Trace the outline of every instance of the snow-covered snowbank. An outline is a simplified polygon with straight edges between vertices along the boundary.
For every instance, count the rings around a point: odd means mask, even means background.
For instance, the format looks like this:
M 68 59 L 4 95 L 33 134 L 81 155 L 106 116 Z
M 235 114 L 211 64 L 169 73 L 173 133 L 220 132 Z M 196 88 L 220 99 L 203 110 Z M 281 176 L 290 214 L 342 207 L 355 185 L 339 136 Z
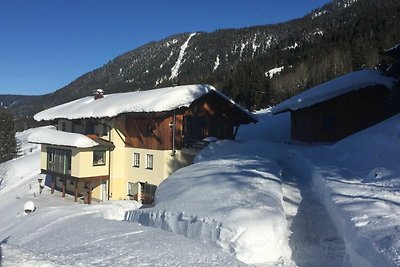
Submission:
M 286 234 L 286 220 L 282 205 L 281 170 L 275 161 L 258 155 L 253 146 L 230 141 L 222 141 L 210 145 L 198 155 L 196 163 L 176 172 L 163 182 L 157 189 L 156 206 L 152 208 L 133 211 L 127 214 L 127 220 L 177 233 L 222 247 L 226 251 L 233 253 L 239 260 L 248 263 L 275 262 L 285 254 Z
M 309 166 L 312 173 L 315 190 L 323 201 L 346 243 L 346 248 L 348 259 L 354 266 L 400 266 L 400 260 L 400 155 L 400 115 L 397 115 L 375 126 L 355 134 L 332 146 L 320 147 L 304 153 L 309 159 Z
M 0 191 L 7 191 L 12 189 L 18 186 L 24 181 L 33 177 L 40 173 L 39 165 L 40 167 L 40 146 L 35 144 L 28 143 L 28 139 L 29 135 L 41 128 L 36 128 L 20 132 L 16 134 L 16 138 L 20 145 L 20 151 L 19 151 L 22 156 L 7 162 L 0 164 Z
M 6 266 L 131 266 L 137 265 L 161 266 L 214 266 L 218 265 L 237 266 L 241 264 L 231 256 L 214 247 L 170 233 L 152 228 L 141 226 L 137 224 L 104 219 L 104 209 L 113 209 L 113 205 L 107 204 L 103 205 L 76 205 L 44 207 L 28 215 L 22 215 L 16 218 L 13 227 L 5 232 L 0 230 L 0 241 L 4 241 L 0 248 L 3 256 L 1 262 Z

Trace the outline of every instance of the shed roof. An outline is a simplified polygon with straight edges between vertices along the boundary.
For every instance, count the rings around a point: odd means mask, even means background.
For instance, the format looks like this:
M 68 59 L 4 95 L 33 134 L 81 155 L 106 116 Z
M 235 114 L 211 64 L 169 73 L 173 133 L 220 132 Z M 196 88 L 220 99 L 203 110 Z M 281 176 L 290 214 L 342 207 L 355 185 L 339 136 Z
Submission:
M 382 85 L 388 88 L 392 88 L 395 79 L 384 74 L 383 72 L 372 69 L 366 69 L 347 74 L 339 77 L 333 80 L 329 81 L 307 90 L 279 104 L 272 108 L 272 113 L 276 114 L 292 110 L 296 110 L 311 106 L 325 101 L 347 93 L 371 86 Z
M 95 100 L 93 96 L 89 96 L 54 107 L 48 109 L 35 114 L 34 119 L 38 121 L 44 120 L 65 119 L 97 118 L 114 117 L 123 113 L 129 113 L 133 112 L 140 113 L 169 111 L 184 107 L 189 107 L 193 101 L 209 93 L 214 92 L 221 97 L 235 106 L 248 116 L 250 122 L 257 122 L 256 116 L 236 103 L 224 94 L 218 91 L 212 85 L 185 85 L 179 86 L 156 89 L 144 91 L 139 91 L 124 93 L 119 93 L 106 95 L 102 98 Z

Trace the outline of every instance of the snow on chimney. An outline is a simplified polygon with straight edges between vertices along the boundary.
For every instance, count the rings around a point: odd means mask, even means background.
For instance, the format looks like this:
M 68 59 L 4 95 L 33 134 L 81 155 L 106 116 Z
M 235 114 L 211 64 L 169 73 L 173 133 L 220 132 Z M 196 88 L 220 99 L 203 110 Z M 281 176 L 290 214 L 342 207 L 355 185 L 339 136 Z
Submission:
M 96 89 L 94 93 L 94 99 L 96 100 L 104 97 L 104 90 L 102 89 Z

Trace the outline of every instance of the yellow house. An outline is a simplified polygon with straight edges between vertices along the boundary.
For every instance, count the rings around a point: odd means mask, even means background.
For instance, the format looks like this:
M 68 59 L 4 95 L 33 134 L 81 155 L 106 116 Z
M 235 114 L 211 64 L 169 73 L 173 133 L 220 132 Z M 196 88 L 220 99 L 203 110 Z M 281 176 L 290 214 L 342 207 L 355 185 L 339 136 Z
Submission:
M 175 170 L 191 163 L 196 153 L 214 139 L 234 139 L 240 125 L 257 122 L 256 117 L 210 85 L 187 85 L 142 91 L 104 95 L 102 90 L 98 89 L 93 96 L 86 97 L 39 112 L 33 117 L 39 121 L 43 120 L 53 122 L 57 129 L 44 129 L 29 136 L 29 142 L 41 144 L 41 171 L 47 175 L 52 194 L 56 189 L 61 191 L 63 196 L 67 193 L 75 196 L 75 202 L 80 197 L 84 197 L 87 203 L 91 203 L 92 199 L 100 201 L 130 199 L 134 199 L 148 203 L 152 202 L 156 187 Z

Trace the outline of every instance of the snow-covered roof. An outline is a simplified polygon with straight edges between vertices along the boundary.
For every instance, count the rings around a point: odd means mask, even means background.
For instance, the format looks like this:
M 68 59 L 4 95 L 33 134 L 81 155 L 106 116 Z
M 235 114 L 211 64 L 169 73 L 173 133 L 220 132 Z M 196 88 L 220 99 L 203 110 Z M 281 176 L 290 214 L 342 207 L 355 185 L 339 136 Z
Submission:
M 367 87 L 377 85 L 383 85 L 388 88 L 392 88 L 395 79 L 384 75 L 379 71 L 371 69 L 366 69 L 359 71 L 353 72 L 339 77 L 333 80 L 324 83 L 303 92 L 287 100 L 272 108 L 272 113 L 275 114 L 291 110 L 297 110 L 331 99 L 341 95 Z
M 88 148 L 98 146 L 99 144 L 88 137 L 84 135 L 75 133 L 64 132 L 53 129 L 44 128 L 35 131 L 29 135 L 28 140 L 31 143 L 48 144 L 53 145 L 73 147 L 84 148 Z
M 137 112 L 155 112 L 168 111 L 183 107 L 189 107 L 191 103 L 202 96 L 211 92 L 215 92 L 219 95 L 232 103 L 257 122 L 257 117 L 253 114 L 237 104 L 227 96 L 220 92 L 210 85 L 184 85 L 182 86 L 170 87 L 150 90 L 125 93 L 119 93 L 106 95 L 102 98 L 95 100 L 93 96 L 89 96 L 48 109 L 38 113 L 33 118 L 38 121 L 44 120 L 63 119 L 98 118 L 107 117 L 114 117 L 122 113 Z

